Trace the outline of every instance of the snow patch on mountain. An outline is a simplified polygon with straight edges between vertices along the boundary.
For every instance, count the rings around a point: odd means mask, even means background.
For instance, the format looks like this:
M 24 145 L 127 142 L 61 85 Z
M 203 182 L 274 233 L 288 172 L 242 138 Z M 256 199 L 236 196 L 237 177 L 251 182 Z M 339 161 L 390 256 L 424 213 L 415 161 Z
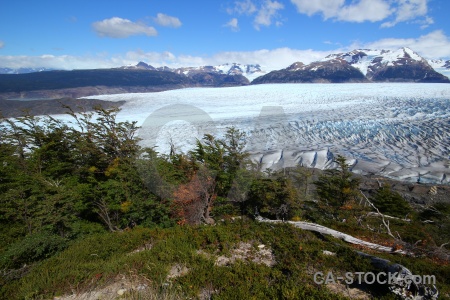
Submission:
M 334 59 L 343 59 L 353 66 L 357 68 L 366 76 L 370 67 L 372 67 L 377 64 L 388 66 L 393 66 L 398 65 L 403 63 L 402 61 L 406 58 L 413 60 L 424 62 L 426 63 L 426 60 L 412 50 L 408 48 L 402 48 L 394 51 L 390 50 L 380 50 L 360 49 L 345 53 L 331 54 L 326 57 L 321 61 L 328 61 Z

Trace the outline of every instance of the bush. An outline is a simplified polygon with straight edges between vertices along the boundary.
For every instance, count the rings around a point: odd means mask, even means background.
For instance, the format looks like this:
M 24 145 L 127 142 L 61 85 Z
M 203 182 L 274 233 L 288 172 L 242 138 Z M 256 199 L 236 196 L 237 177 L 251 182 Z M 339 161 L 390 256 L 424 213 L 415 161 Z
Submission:
M 385 185 L 378 189 L 375 195 L 372 200 L 375 206 L 383 213 L 394 216 L 399 217 L 403 217 L 411 212 L 411 208 L 409 204 L 399 193 L 392 191 L 390 185 Z
M 347 163 L 345 157 L 338 155 L 334 162 L 338 164 L 338 169 L 325 170 L 324 172 L 314 184 L 317 186 L 317 193 L 320 199 L 336 209 L 357 198 L 357 193 L 360 181 L 356 178 L 354 178 L 350 170 L 350 167 Z
M 258 214 L 264 217 L 272 219 L 289 219 L 293 216 L 299 213 L 299 207 L 297 191 L 293 186 L 291 181 L 284 176 L 275 174 L 268 177 L 264 177 L 258 178 L 253 181 L 248 194 L 248 200 L 245 204 L 247 214 L 251 216 Z
M 25 264 L 29 264 L 47 258 L 64 249 L 68 245 L 68 240 L 57 235 L 46 232 L 42 232 L 29 235 L 15 243 L 11 244 L 4 253 L 0 256 L 0 268 L 18 268 Z

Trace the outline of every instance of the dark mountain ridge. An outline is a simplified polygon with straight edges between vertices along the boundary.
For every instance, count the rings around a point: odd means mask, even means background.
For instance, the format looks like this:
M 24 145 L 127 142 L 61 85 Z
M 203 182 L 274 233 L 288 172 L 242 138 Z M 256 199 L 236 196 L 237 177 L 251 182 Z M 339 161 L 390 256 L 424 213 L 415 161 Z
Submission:
M 342 59 L 334 59 L 324 62 L 316 62 L 306 65 L 300 62 L 295 63 L 288 67 L 288 68 L 277 71 L 273 71 L 252 81 L 252 84 L 271 83 L 333 83 L 356 82 L 368 82 L 364 75 L 356 68 L 352 66 Z
M 203 72 L 194 76 L 187 76 L 183 74 L 177 74 L 173 72 L 165 72 L 156 70 L 151 66 L 140 64 L 139 68 L 127 69 L 118 68 L 114 69 L 99 69 L 64 71 L 47 71 L 23 74 L 0 74 L 0 98 L 9 99 L 49 98 L 76 97 L 101 94 L 136 92 L 151 92 L 190 87 L 204 86 L 213 87 L 244 85 L 249 84 L 249 81 L 241 75 L 230 76 L 230 75 Z
M 165 72 L 137 70 L 105 69 L 94 69 L 90 70 L 52 71 L 12 75 L 6 74 L 0 74 L 0 93 L 11 92 L 22 92 L 40 90 L 65 89 L 70 88 L 93 86 L 105 86 L 109 87 L 118 86 L 133 86 L 164 85 L 190 85 L 194 84 L 190 79 L 173 73 Z

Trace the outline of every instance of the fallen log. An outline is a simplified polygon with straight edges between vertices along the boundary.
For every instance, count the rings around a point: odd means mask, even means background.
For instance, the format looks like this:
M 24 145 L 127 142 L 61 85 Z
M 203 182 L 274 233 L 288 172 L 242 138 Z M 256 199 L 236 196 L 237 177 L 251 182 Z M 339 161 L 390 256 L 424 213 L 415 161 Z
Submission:
M 311 231 L 318 232 L 322 234 L 330 235 L 334 237 L 345 241 L 352 244 L 363 246 L 370 249 L 382 252 L 393 253 L 397 253 L 405 255 L 413 256 L 413 253 L 408 251 L 403 250 L 376 244 L 359 239 L 352 236 L 332 229 L 318 224 L 300 221 L 288 221 L 284 223 L 288 223 L 298 228 Z M 261 222 L 278 223 L 283 222 L 280 220 L 273 220 L 265 219 L 261 217 L 257 217 L 257 220 Z

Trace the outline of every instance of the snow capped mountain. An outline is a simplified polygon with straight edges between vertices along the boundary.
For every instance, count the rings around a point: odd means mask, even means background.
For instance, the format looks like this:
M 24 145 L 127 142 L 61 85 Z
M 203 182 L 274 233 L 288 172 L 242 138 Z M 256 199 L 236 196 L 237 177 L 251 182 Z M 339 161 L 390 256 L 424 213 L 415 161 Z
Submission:
M 300 62 L 296 62 L 287 68 L 277 71 L 273 71 L 252 81 L 253 84 L 276 83 L 332 83 L 355 82 L 366 82 L 368 81 L 362 73 L 356 68 L 351 65 L 345 60 L 341 58 L 334 58 L 329 60 L 314 62 L 307 65 Z
M 388 81 L 439 82 L 450 82 L 450 80 L 438 73 L 428 61 L 409 48 L 404 47 L 397 50 L 381 50 L 359 49 L 346 53 L 330 54 L 321 61 L 328 61 L 337 59 L 341 59 L 358 69 L 371 81 Z
M 157 69 L 150 65 L 149 65 L 142 61 L 135 65 L 133 65 L 123 66 L 118 69 L 134 70 L 132 69 L 139 70 L 155 70 Z
M 117 69 L 136 70 L 144 70 L 172 72 L 189 77 L 202 73 L 205 77 L 205 73 L 228 76 L 240 75 L 247 78 L 249 82 L 273 72 L 286 71 L 292 71 L 282 76 L 268 76 L 278 82 L 357 82 L 361 81 L 392 82 L 450 82 L 450 60 L 427 60 L 409 48 L 404 47 L 397 50 L 387 50 L 357 49 L 349 52 L 330 54 L 321 60 L 307 64 L 296 62 L 287 68 L 276 71 L 257 64 L 226 63 L 222 65 L 172 68 L 167 66 L 155 67 L 142 61 L 134 65 L 121 66 Z M 18 69 L 0 68 L 0 74 L 19 74 L 52 70 L 44 68 L 24 68 Z M 273 82 L 266 78 L 259 78 L 257 83 Z M 355 72 L 359 71 L 363 78 Z
M 265 73 L 259 64 L 252 64 L 244 65 L 236 63 L 228 64 L 224 64 L 216 66 L 209 66 L 191 67 L 179 68 L 173 71 L 179 74 L 184 74 L 188 76 L 198 73 L 202 72 L 223 74 L 226 75 L 241 75 L 245 77 L 250 81 L 257 77 L 262 75 Z
M 345 60 L 353 66 L 359 69 L 365 76 L 379 66 L 391 66 L 402 65 L 410 61 L 418 61 L 423 63 L 427 63 L 426 60 L 409 48 L 402 48 L 395 51 L 387 50 L 380 50 L 360 49 L 345 53 L 331 54 L 324 58 L 323 61 L 339 58 Z
M 262 75 L 265 73 L 259 64 L 245 64 L 245 65 L 236 63 L 228 64 L 230 63 L 214 66 L 185 67 L 175 68 L 171 68 L 166 66 L 158 67 L 156 68 L 144 62 L 140 62 L 136 65 L 123 66 L 121 69 L 128 69 L 151 70 L 173 72 L 177 74 L 184 75 L 192 77 L 201 73 L 212 73 L 231 76 L 237 75 L 241 75 L 245 77 L 250 81 L 257 77 Z
M 271 72 L 254 80 L 255 84 L 265 83 L 328 82 L 332 83 L 353 82 L 413 82 L 450 83 L 450 79 L 445 76 L 446 65 L 450 65 L 443 62 L 434 62 L 434 66 L 440 65 L 441 72 L 437 72 L 429 62 L 411 49 L 407 48 L 402 48 L 394 51 L 390 50 L 381 50 L 359 49 L 344 53 L 331 54 L 321 60 L 306 65 L 301 62 L 297 62 L 285 69 Z

